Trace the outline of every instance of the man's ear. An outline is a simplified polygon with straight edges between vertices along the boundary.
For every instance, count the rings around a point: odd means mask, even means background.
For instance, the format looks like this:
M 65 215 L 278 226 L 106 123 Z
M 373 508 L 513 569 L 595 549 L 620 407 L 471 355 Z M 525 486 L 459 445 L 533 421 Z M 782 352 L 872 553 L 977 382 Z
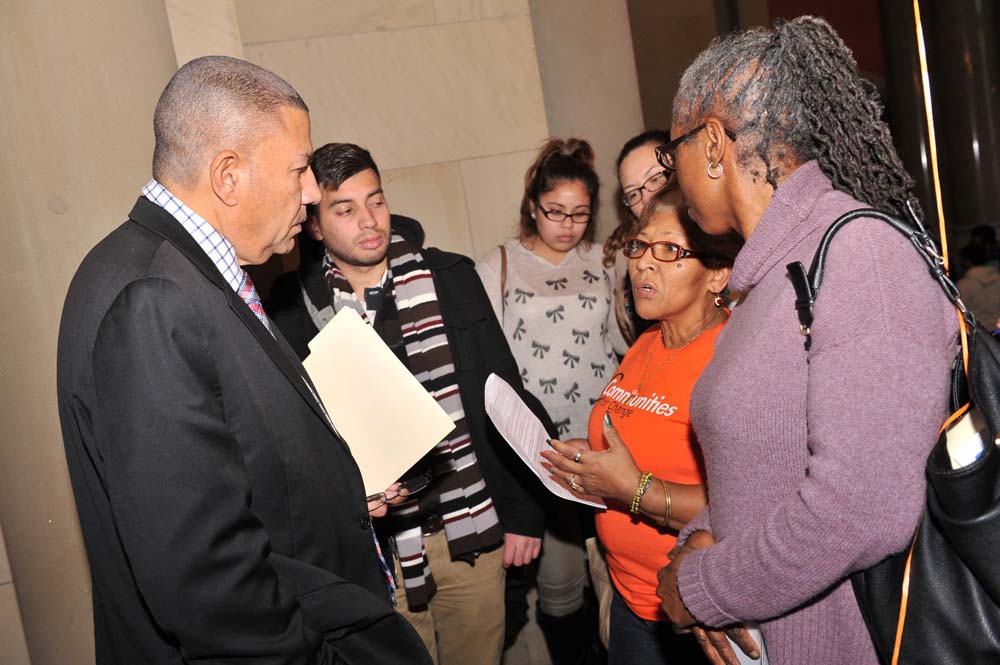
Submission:
M 316 241 L 322 241 L 323 239 L 322 231 L 317 218 L 315 214 L 309 214 L 302 227 L 309 237 Z
M 244 169 L 245 159 L 232 150 L 223 150 L 215 155 L 210 166 L 210 184 L 215 195 L 225 206 L 234 207 L 239 203 L 239 186 L 245 173 Z

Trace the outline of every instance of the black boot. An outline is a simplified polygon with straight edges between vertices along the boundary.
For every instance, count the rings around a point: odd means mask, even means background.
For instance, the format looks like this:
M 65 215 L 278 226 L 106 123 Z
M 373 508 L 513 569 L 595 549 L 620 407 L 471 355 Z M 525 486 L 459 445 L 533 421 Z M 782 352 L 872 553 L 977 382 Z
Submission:
M 512 567 L 507 570 L 505 578 L 505 638 L 503 647 L 505 651 L 515 642 L 520 632 L 528 622 L 528 610 L 529 606 L 527 596 L 528 582 L 525 578 L 525 567 Z
M 600 642 L 597 627 L 596 605 L 585 602 L 583 607 L 568 615 L 560 617 L 554 617 L 537 610 L 537 622 L 543 633 L 553 665 L 604 665 L 607 661 L 607 654 Z

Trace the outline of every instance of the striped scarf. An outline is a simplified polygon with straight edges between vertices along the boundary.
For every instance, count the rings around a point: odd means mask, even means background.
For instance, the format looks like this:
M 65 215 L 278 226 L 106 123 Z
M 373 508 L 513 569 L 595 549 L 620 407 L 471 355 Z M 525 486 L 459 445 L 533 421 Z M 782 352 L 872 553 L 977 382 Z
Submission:
M 488 492 L 472 446 L 451 353 L 438 303 L 432 276 L 418 249 L 394 233 L 389 248 L 389 277 L 383 298 L 394 298 L 409 370 L 453 420 L 456 428 L 421 460 L 434 473 L 431 485 L 413 500 L 390 507 L 389 519 L 401 568 L 408 605 L 412 610 L 426 606 L 436 588 L 423 543 L 422 524 L 430 514 L 442 517 L 452 559 L 474 559 L 476 553 L 493 548 L 501 542 L 503 534 L 493 502 Z M 358 300 L 351 286 L 327 255 L 324 259 L 324 269 L 334 311 L 351 306 L 367 321 L 364 304 Z

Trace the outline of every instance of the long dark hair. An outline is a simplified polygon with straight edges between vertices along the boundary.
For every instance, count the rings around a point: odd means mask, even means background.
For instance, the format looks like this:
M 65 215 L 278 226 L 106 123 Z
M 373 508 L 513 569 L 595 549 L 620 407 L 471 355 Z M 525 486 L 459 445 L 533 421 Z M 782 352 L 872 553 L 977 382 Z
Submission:
M 676 126 L 690 127 L 709 116 L 719 117 L 737 136 L 737 160 L 755 178 L 762 178 L 773 187 L 796 165 L 814 158 L 836 188 L 873 207 L 904 216 L 906 203 L 911 200 L 912 178 L 906 173 L 892 143 L 889 128 L 882 119 L 882 105 L 874 85 L 859 76 L 853 55 L 827 21 L 807 15 L 785 22 L 776 22 L 773 30 L 757 28 L 716 38 L 684 72 L 675 100 L 672 119 Z M 754 166 L 758 158 L 763 162 L 763 173 Z
M 519 235 L 522 240 L 535 236 L 538 232 L 536 220 L 531 217 L 530 203 L 538 201 L 539 197 L 556 188 L 560 182 L 582 182 L 587 189 L 590 199 L 591 217 L 581 241 L 589 243 L 593 242 L 595 231 L 595 221 L 598 205 L 599 180 L 594 167 L 595 159 L 593 149 L 586 140 L 571 138 L 566 140 L 550 139 L 543 145 L 536 158 L 525 174 L 525 188 L 520 207 Z

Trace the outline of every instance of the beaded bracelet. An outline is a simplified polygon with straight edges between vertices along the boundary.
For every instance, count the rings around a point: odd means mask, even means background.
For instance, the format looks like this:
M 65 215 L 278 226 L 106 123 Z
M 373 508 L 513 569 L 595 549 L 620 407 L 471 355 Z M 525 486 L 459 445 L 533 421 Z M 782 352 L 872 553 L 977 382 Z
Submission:
M 659 479 L 663 488 L 664 494 L 665 513 L 663 519 L 659 525 L 666 528 L 669 524 L 672 511 L 672 497 L 666 482 L 665 480 Z
M 645 472 L 641 477 L 630 506 L 630 514 L 639 514 L 639 506 L 643 496 L 650 486 L 653 476 L 653 472 Z

